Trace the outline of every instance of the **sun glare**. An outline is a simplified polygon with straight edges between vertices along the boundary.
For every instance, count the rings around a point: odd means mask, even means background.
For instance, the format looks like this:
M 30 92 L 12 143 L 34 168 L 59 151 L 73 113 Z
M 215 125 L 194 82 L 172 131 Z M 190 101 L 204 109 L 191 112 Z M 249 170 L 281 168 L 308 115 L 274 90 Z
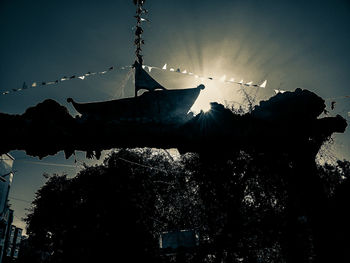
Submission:
M 224 99 L 222 91 L 220 86 L 223 84 L 216 82 L 208 80 L 199 80 L 198 82 L 204 85 L 205 85 L 205 89 L 201 91 L 201 93 L 192 107 L 191 110 L 193 113 L 197 114 L 201 111 L 202 111 L 206 112 L 210 110 L 210 103 L 213 102 L 223 103 Z

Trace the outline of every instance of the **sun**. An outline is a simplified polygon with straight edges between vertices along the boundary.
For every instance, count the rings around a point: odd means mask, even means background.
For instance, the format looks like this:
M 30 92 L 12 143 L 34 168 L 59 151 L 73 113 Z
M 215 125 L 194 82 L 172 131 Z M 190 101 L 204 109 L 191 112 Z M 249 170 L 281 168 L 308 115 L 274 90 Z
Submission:
M 192 107 L 191 110 L 193 113 L 197 114 L 201 111 L 202 111 L 206 112 L 210 110 L 210 103 L 213 102 L 224 103 L 224 98 L 222 90 L 220 86 L 223 84 L 210 80 L 199 80 L 198 83 L 205 85 L 205 89 L 201 90 L 200 94 L 195 102 Z

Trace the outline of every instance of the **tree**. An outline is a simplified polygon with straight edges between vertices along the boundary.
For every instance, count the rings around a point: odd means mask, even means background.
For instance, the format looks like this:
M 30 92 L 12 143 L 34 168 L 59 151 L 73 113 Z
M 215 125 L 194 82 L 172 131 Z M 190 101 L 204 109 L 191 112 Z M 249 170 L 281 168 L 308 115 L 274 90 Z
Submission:
M 305 178 L 295 175 L 300 170 L 287 154 L 279 156 L 268 154 L 238 152 L 225 159 L 215 159 L 196 154 L 186 154 L 176 161 L 165 151 L 145 149 L 119 150 L 113 153 L 99 166 L 85 168 L 75 178 L 53 175 L 38 192 L 31 212 L 27 218 L 29 239 L 28 243 L 43 255 L 41 262 L 102 261 L 110 257 L 118 259 L 126 256 L 129 262 L 148 260 L 168 262 L 171 258 L 163 256 L 158 244 L 160 234 L 164 231 L 195 229 L 199 236 L 199 246 L 191 250 L 178 251 L 177 262 L 278 262 L 295 262 L 297 258 L 305 262 L 315 262 L 320 259 L 314 244 L 327 245 L 341 252 L 347 247 L 346 237 L 341 233 L 349 230 L 344 220 L 341 226 L 335 222 L 342 216 L 347 219 L 344 211 L 350 167 L 349 161 L 340 162 L 335 166 L 330 165 L 318 166 L 315 173 L 318 179 L 315 183 L 321 183 L 327 198 L 316 205 L 325 207 L 324 215 L 336 215 L 330 224 L 323 224 L 322 232 L 315 232 L 312 215 L 302 203 L 310 204 L 309 196 L 304 194 L 300 187 L 309 179 L 308 185 L 312 184 L 313 177 Z M 333 239 L 324 244 L 325 237 Z M 338 262 L 344 257 L 340 254 Z M 330 235 L 334 229 L 336 235 Z M 322 223 L 330 221 L 323 219 Z
M 74 178 L 70 179 L 65 176 L 53 175 L 38 192 L 33 204 L 33 209 L 27 218 L 29 239 L 32 245 L 44 253 L 50 255 L 49 262 L 93 262 L 106 260 L 110 258 L 129 258 L 129 262 L 150 259 L 155 260 L 154 251 L 157 251 L 158 239 L 153 234 L 153 225 L 152 216 L 154 212 L 155 195 L 147 169 L 138 169 L 118 157 L 122 157 L 136 161 L 137 155 L 131 152 L 120 151 L 106 160 L 105 165 L 86 168 Z

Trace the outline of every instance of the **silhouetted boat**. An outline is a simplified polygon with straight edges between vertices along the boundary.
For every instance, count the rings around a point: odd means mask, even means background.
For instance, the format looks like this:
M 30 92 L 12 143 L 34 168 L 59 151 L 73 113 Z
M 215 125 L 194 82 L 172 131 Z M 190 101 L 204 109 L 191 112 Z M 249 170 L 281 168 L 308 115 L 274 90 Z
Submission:
M 166 121 L 177 120 L 185 118 L 187 114 L 196 100 L 200 93 L 200 90 L 204 89 L 204 85 L 200 85 L 195 88 L 185 89 L 167 90 L 150 76 L 137 61 L 134 65 L 135 71 L 135 97 L 100 102 L 82 103 L 76 103 L 73 99 L 69 98 L 66 100 L 71 103 L 77 111 L 82 114 L 82 118 L 101 120 L 130 121 Z M 143 89 L 148 91 L 137 97 L 137 91 Z

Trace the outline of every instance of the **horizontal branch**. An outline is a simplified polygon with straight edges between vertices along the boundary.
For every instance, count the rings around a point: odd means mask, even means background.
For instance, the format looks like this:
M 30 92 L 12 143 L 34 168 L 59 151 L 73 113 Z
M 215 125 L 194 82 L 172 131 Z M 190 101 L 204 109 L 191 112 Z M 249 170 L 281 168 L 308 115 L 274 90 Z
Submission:
M 0 153 L 6 153 L 12 150 L 24 150 L 29 155 L 43 157 L 55 154 L 60 151 L 64 151 L 67 158 L 77 150 L 85 151 L 88 157 L 99 157 L 102 150 L 117 148 L 149 147 L 166 149 L 171 148 L 176 148 L 181 152 L 196 152 L 216 156 L 241 150 L 258 152 L 293 153 L 301 150 L 309 154 L 316 155 L 322 144 L 335 132 L 344 132 L 347 125 L 346 120 L 338 115 L 334 117 L 318 118 L 325 108 L 324 100 L 310 91 L 298 89 L 293 92 L 280 93 L 266 101 L 261 101 L 250 114 L 239 115 L 217 103 L 212 103 L 210 112 L 201 113 L 184 121 L 169 123 L 153 122 L 143 123 L 131 120 L 122 122 L 117 120 L 89 120 L 71 116 L 66 108 L 55 101 L 49 99 L 33 107 L 27 109 L 23 115 L 12 115 L 0 113 L 1 135 Z

